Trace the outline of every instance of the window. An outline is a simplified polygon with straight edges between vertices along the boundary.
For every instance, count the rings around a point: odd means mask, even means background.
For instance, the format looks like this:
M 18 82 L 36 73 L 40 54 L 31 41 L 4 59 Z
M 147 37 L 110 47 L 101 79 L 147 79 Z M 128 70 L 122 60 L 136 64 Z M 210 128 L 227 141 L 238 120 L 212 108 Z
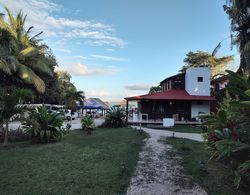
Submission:
M 203 77 L 197 77 L 197 81 L 199 82 L 203 82 Z

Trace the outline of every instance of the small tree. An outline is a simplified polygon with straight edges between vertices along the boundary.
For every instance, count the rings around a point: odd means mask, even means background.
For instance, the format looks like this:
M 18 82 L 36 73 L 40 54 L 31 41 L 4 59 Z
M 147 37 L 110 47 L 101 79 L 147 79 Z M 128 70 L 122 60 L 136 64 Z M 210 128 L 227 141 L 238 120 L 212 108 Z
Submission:
M 149 94 L 158 93 L 156 92 L 161 92 L 162 90 L 162 89 L 160 85 L 158 86 L 152 86 L 150 89 Z
M 31 97 L 33 96 L 32 92 L 30 90 L 22 89 L 15 89 L 14 91 L 8 92 L 4 90 L 0 90 L 0 124 L 4 124 L 5 125 L 4 132 L 4 145 L 8 145 L 8 141 L 9 123 L 12 121 L 18 119 L 16 118 L 20 118 L 21 114 L 25 112 L 28 108 L 24 106 L 18 104 L 21 100 L 22 98 Z
M 227 65 L 234 60 L 233 56 L 229 56 L 217 57 L 215 55 L 216 52 L 211 53 L 202 51 L 198 51 L 196 52 L 190 52 L 186 54 L 186 58 L 184 59 L 185 67 L 184 65 L 180 71 L 180 72 L 184 72 L 190 67 L 196 67 L 201 65 L 210 66 L 212 76 L 218 75 L 219 74 L 224 73 L 227 68 Z
M 92 117 L 90 116 L 86 116 L 84 117 L 83 117 L 81 121 L 82 125 L 82 129 L 85 130 L 87 135 L 90 135 L 92 132 L 94 128 L 94 121 Z

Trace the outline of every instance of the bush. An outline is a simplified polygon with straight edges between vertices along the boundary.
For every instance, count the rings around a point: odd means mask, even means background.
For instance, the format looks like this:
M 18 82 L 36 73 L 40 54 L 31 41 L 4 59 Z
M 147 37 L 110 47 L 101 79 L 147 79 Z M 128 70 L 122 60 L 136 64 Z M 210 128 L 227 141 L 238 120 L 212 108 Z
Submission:
M 107 111 L 107 115 L 106 115 L 104 124 L 101 126 L 105 127 L 116 128 L 127 126 L 125 124 L 125 112 L 122 108 L 121 110 L 119 107 L 114 108 L 114 107 L 112 108 Z
M 63 127 L 63 117 L 61 113 L 49 113 L 46 107 L 44 106 L 40 106 L 42 107 L 37 108 L 37 110 L 33 110 L 29 112 L 29 116 L 25 120 L 24 118 L 23 126 L 25 134 L 29 136 L 32 140 L 32 141 L 40 143 L 47 143 L 57 141 L 61 139 L 64 133 L 65 135 L 66 131 Z
M 229 74 L 230 84 L 227 88 L 228 91 L 226 97 L 223 101 L 219 108 L 218 113 L 207 116 L 201 117 L 205 120 L 204 125 L 206 125 L 208 130 L 206 135 L 207 139 L 207 144 L 211 157 L 221 162 L 226 163 L 230 166 L 235 173 L 235 184 L 237 188 L 242 187 L 249 187 L 250 183 L 250 119 L 250 76 L 246 74 L 242 75 L 229 71 L 228 72 Z
M 8 139 L 10 142 L 19 141 L 24 141 L 28 139 L 28 136 L 24 133 L 22 129 L 19 128 L 15 130 L 10 130 L 8 133 Z M 4 132 L 2 131 L 0 131 L 0 141 L 1 143 L 4 139 Z
M 94 121 L 92 117 L 90 116 L 87 116 L 83 117 L 81 121 L 82 125 L 82 129 L 85 130 L 87 135 L 90 135 L 94 129 Z

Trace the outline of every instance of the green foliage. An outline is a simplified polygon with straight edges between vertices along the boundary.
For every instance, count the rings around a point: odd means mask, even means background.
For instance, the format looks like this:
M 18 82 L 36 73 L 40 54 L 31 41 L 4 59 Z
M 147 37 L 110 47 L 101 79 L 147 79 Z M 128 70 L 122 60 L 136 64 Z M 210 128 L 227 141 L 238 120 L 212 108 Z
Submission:
M 161 86 L 152 86 L 150 89 L 149 94 L 156 93 L 157 92 L 161 92 L 162 90 Z
M 90 116 L 86 116 L 82 118 L 81 121 L 82 125 L 82 129 L 85 130 L 87 135 L 90 135 L 92 132 L 94 128 L 94 121 L 92 117 Z
M 47 106 L 42 106 L 29 112 L 29 117 L 26 118 L 23 123 L 24 132 L 29 136 L 31 137 L 33 141 L 41 143 L 47 143 L 57 141 L 61 139 L 63 135 L 63 134 L 67 133 L 63 127 L 63 117 L 61 113 L 49 113 L 46 107 Z
M 186 69 L 190 67 L 196 67 L 202 65 L 206 65 L 211 67 L 211 72 L 213 77 L 214 76 L 223 73 L 227 67 L 228 64 L 234 60 L 233 56 L 229 56 L 219 57 L 214 56 L 214 55 L 207 52 L 202 51 L 198 51 L 196 52 L 188 52 L 190 53 L 186 54 L 186 58 L 184 59 L 185 67 L 184 65 L 180 71 L 181 72 L 185 72 Z
M 236 189 L 234 186 L 234 171 L 229 168 L 223 164 L 213 159 L 210 159 L 210 156 L 204 145 L 204 143 L 186 139 L 170 137 L 166 139 L 166 144 L 171 145 L 177 150 L 177 155 L 182 157 L 181 159 L 181 163 L 187 175 L 190 175 L 194 181 L 202 187 L 203 187 L 205 191 L 209 194 L 214 195 L 248 195 L 249 191 L 242 189 Z M 187 148 L 190 150 L 183 150 L 183 144 Z M 171 152 L 172 156 L 176 154 L 172 154 Z
M 107 113 L 104 124 L 102 125 L 105 127 L 117 128 L 118 127 L 124 127 L 125 125 L 125 111 L 122 109 L 118 107 L 113 107 L 107 111 Z
M 231 39 L 232 45 L 236 45 L 239 49 L 241 54 L 241 59 L 240 64 L 239 71 L 244 70 L 242 71 L 250 73 L 250 54 L 249 50 L 250 40 L 250 34 L 249 30 L 250 24 L 250 4 L 249 0 L 227 0 L 225 5 L 224 6 L 224 10 L 228 15 L 231 22 Z
M 250 179 L 249 170 L 241 171 L 242 167 L 247 167 L 250 155 L 250 103 L 250 96 L 249 92 L 250 86 L 250 78 L 249 74 L 245 73 L 246 74 L 235 73 L 231 71 L 227 71 L 228 73 L 228 77 L 230 80 L 230 85 L 227 89 L 229 93 L 227 93 L 226 97 L 220 107 L 217 114 L 213 114 L 209 116 L 205 116 L 201 117 L 205 120 L 204 125 L 208 126 L 207 145 L 212 159 L 214 159 L 229 163 L 231 167 L 235 170 L 235 183 L 239 189 L 240 186 L 246 186 L 250 184 Z
M 20 11 L 15 18 L 8 8 L 5 8 L 9 19 L 8 24 L 3 17 L 0 17 L 0 51 L 4 51 L 0 53 L 0 71 L 7 77 L 15 77 L 22 82 L 29 84 L 34 86 L 36 90 L 40 93 L 44 93 L 45 89 L 45 85 L 43 80 L 38 76 L 37 72 L 43 72 L 49 75 L 52 75 L 52 71 L 48 65 L 43 60 L 45 55 L 44 50 L 45 49 L 44 45 L 40 44 L 38 40 L 34 38 L 30 38 L 30 29 L 25 31 L 25 24 L 26 18 L 21 11 Z M 10 79 L 6 80 L 9 81 Z
M 16 89 L 9 92 L 3 89 L 0 89 L 0 125 L 6 124 L 5 125 L 5 133 L 4 144 L 7 145 L 8 141 L 8 133 L 9 131 L 8 126 L 10 122 L 20 118 L 28 108 L 27 107 L 22 105 L 18 105 L 21 101 L 28 97 L 30 97 L 33 95 L 31 91 L 30 90 L 22 89 Z

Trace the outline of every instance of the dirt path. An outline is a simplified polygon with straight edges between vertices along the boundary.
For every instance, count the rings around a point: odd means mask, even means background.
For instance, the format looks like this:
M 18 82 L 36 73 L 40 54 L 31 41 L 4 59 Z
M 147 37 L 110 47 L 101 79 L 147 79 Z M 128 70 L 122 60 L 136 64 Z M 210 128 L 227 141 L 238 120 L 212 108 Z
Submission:
M 172 150 L 172 147 L 158 141 L 163 136 L 167 136 L 165 131 L 161 131 L 150 129 L 145 129 L 144 130 L 151 136 L 147 140 L 142 152 L 140 152 L 139 159 L 134 175 L 131 179 L 127 192 L 128 195 L 140 195 L 144 194 L 155 195 L 163 195 L 182 194 L 203 195 L 207 194 L 202 188 L 193 182 L 192 182 L 191 178 L 183 174 L 183 168 L 180 164 L 180 157 L 175 154 Z

